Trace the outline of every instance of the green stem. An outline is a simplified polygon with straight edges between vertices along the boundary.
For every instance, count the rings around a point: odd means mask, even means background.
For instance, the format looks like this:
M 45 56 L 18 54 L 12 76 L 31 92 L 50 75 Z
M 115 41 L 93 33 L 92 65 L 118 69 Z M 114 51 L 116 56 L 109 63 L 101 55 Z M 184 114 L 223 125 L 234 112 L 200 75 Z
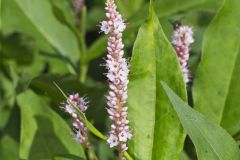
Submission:
M 81 16 L 80 27 L 79 29 L 81 34 L 79 35 L 80 37 L 80 43 L 82 56 L 80 62 L 80 80 L 83 84 L 85 82 L 88 69 L 88 64 L 86 60 L 87 54 L 87 48 L 85 39 L 86 31 L 86 23 L 87 9 L 85 5 L 84 5 L 82 9 Z
M 80 80 L 83 84 L 85 82 L 88 70 L 88 64 L 81 63 L 81 67 L 80 65 L 81 69 L 80 74 Z
M 93 147 L 90 147 L 88 150 L 88 156 L 89 160 L 98 160 L 97 156 L 96 155 Z

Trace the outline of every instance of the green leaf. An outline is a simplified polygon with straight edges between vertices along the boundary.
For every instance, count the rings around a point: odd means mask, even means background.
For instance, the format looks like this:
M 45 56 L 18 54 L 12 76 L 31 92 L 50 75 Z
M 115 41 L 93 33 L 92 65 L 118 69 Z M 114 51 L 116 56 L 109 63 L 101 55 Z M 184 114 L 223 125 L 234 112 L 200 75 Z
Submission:
M 239 98 L 240 92 L 240 84 L 239 86 L 240 78 L 240 52 L 239 50 L 237 59 L 236 61 L 234 70 L 232 75 L 231 82 L 231 83 L 229 87 L 228 94 L 225 103 L 221 124 L 230 134 L 235 135 L 240 133 L 240 108 L 239 110 L 240 102 Z
M 189 106 L 170 89 L 166 83 L 162 82 L 162 84 L 174 108 L 177 113 L 180 120 L 193 142 L 196 148 L 198 157 L 199 160 L 240 160 L 240 153 L 236 143 L 232 137 L 222 128 L 211 121 L 206 117 L 200 113 L 194 110 Z
M 129 107 L 129 118 L 131 126 L 133 130 L 133 138 L 129 145 L 130 151 L 136 159 L 149 160 L 153 159 L 170 160 L 177 160 L 182 149 L 185 136 L 183 129 L 181 126 L 176 114 L 172 108 L 170 103 L 160 83 L 161 80 L 167 81 L 170 86 L 184 99 L 186 99 L 185 83 L 184 83 L 181 70 L 174 50 L 163 33 L 162 28 L 153 10 L 151 10 L 151 15 L 149 20 L 141 26 L 136 40 L 134 45 L 133 54 L 131 61 L 131 67 L 129 87 L 128 91 L 129 95 L 127 107 Z
M 0 138 L 0 159 L 9 160 L 18 159 L 18 148 L 19 144 L 11 137 L 8 135 L 6 135 Z
M 84 152 L 82 146 L 74 140 L 71 136 L 71 131 L 67 124 L 53 111 L 49 107 L 45 100 L 39 97 L 33 92 L 31 90 L 27 90 L 27 91 L 21 94 L 17 97 L 17 101 L 21 111 L 21 128 L 20 151 L 20 158 L 27 159 L 42 159 L 51 158 L 56 155 L 65 154 L 70 154 L 78 156 L 85 158 Z
M 240 131 L 240 127 L 239 123 L 240 119 L 240 110 L 235 108 L 240 105 L 240 100 L 238 95 L 240 94 L 240 90 L 239 86 L 240 76 L 239 72 L 240 68 L 239 62 L 240 60 L 240 45 L 239 41 L 240 33 L 240 21 L 237 19 L 240 15 L 240 11 L 238 6 L 240 6 L 240 0 L 226 0 L 223 6 L 217 15 L 211 23 L 208 28 L 206 32 L 204 37 L 202 58 L 194 81 L 193 92 L 194 103 L 197 110 L 205 115 L 215 122 L 220 123 L 230 132 L 228 133 L 234 134 L 239 131 Z M 222 34 L 225 34 L 223 39 Z
M 43 49 L 50 49 L 48 44 L 63 55 L 69 57 L 74 63 L 79 57 L 79 50 L 76 37 L 75 36 L 70 29 L 63 25 L 57 20 L 52 12 L 51 5 L 48 0 L 20 0 L 22 1 L 16 0 L 3 0 L 3 12 L 2 10 L 3 16 L 3 30 L 5 34 L 17 30 L 15 31 L 23 32 L 34 37 L 38 42 Z
M 144 0 L 127 0 L 123 1 L 116 1 L 116 3 L 118 7 L 121 12 L 122 13 L 127 17 L 129 17 L 134 13 L 139 10 L 144 3 Z

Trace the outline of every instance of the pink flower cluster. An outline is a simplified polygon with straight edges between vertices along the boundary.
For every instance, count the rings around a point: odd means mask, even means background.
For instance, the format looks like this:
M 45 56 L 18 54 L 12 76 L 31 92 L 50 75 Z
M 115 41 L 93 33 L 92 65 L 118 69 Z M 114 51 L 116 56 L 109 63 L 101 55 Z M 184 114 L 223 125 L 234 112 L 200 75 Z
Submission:
M 191 81 L 191 74 L 189 70 L 187 62 L 188 62 L 189 57 L 190 43 L 191 45 L 194 41 L 193 36 L 193 31 L 191 27 L 187 26 L 178 26 L 174 31 L 173 37 L 172 39 L 172 43 L 175 49 L 179 59 L 181 66 L 182 71 L 184 76 L 185 82 L 188 83 Z
M 63 108 L 65 112 L 69 113 L 74 119 L 73 128 L 74 126 L 74 131 L 76 132 L 75 137 L 76 140 L 82 144 L 85 144 L 88 148 L 90 145 L 90 143 L 88 139 L 88 130 L 83 121 L 82 122 L 82 118 L 78 116 L 75 109 L 72 105 L 68 103 L 64 103 L 62 108 Z M 74 106 L 78 107 L 81 112 L 85 112 L 87 109 L 87 103 L 85 99 L 85 98 L 80 97 L 78 93 L 70 95 L 69 95 L 68 99 Z
M 127 96 L 128 75 L 129 71 L 127 59 L 123 58 L 124 53 L 123 48 L 124 46 L 122 40 L 122 33 L 125 29 L 126 25 L 122 17 L 117 10 L 114 0 L 107 0 L 106 5 L 106 15 L 109 21 L 101 21 L 101 30 L 106 34 L 110 33 L 108 40 L 108 48 L 107 46 L 108 53 L 106 63 L 106 67 L 108 71 L 107 76 L 110 90 L 107 96 L 107 103 L 109 108 L 107 110 L 109 114 L 110 118 L 113 122 L 107 142 L 108 142 L 111 148 L 118 146 L 121 155 L 128 149 L 127 145 L 127 141 L 132 137 L 128 123 L 127 116 L 127 108 L 125 105 L 128 95 Z

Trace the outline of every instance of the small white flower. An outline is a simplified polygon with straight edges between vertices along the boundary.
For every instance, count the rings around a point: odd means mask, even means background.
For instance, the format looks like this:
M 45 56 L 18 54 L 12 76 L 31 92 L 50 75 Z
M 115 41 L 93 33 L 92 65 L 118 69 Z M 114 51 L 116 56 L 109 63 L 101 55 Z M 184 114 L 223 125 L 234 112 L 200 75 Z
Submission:
M 128 138 L 128 133 L 125 131 L 121 131 L 123 132 L 120 132 L 118 136 L 119 140 L 119 141 L 123 142 L 127 142 Z
M 121 19 L 117 21 L 116 20 L 115 26 L 114 26 L 117 31 L 119 32 L 123 32 L 126 28 L 126 26 L 122 19 Z
M 100 27 L 101 31 L 102 31 L 106 34 L 107 34 L 111 31 L 111 27 L 108 23 L 107 21 L 102 21 L 101 24 L 101 29 Z
M 128 139 L 131 139 L 132 137 L 132 135 L 129 131 L 127 135 Z
M 66 104 L 68 105 L 65 105 L 65 111 L 69 113 L 71 115 L 75 113 L 75 109 L 70 105 Z
M 111 134 L 107 141 L 110 145 L 110 148 L 112 148 L 118 145 L 118 139 L 115 135 Z

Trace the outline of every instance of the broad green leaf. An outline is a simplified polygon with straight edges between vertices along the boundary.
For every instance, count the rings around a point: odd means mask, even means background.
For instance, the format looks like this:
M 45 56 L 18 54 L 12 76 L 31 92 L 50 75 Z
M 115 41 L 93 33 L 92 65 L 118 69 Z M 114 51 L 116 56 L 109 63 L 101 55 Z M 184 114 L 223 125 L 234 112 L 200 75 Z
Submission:
M 66 154 L 80 156 L 81 158 L 85 158 L 84 152 L 82 146 L 74 140 L 71 136 L 71 131 L 67 124 L 52 110 L 51 110 L 46 101 L 38 96 L 33 92 L 31 90 L 27 90 L 27 91 L 21 94 L 17 97 L 17 101 L 21 111 L 21 128 L 20 151 L 20 158 L 27 159 L 42 159 L 51 158 L 57 155 L 61 155 Z
M 240 105 L 240 99 L 236 96 L 240 94 L 240 90 L 239 86 L 240 76 L 239 72 L 240 68 L 239 62 L 240 60 L 239 52 L 240 46 L 239 40 L 240 34 L 240 21 L 237 19 L 240 15 L 240 11 L 238 6 L 240 6 L 240 0 L 226 0 L 223 6 L 208 28 L 205 34 L 203 45 L 203 50 L 202 57 L 194 82 L 193 91 L 194 105 L 197 110 L 205 115 L 215 122 L 220 123 L 230 132 L 228 133 L 234 134 L 238 131 L 240 131 L 240 113 L 239 109 L 235 109 Z M 224 39 L 222 36 L 224 33 Z
M 168 41 L 156 16 L 152 9 L 150 17 L 141 27 L 134 45 L 133 54 L 130 65 L 131 67 L 130 79 L 128 92 L 129 92 L 128 104 L 129 110 L 129 118 L 131 126 L 133 130 L 133 138 L 129 145 L 130 151 L 136 159 L 147 160 L 177 160 L 183 147 L 183 143 L 185 136 L 185 134 L 175 113 L 160 83 L 161 80 L 166 81 L 182 98 L 186 100 L 186 93 L 183 79 L 178 60 L 172 46 Z
M 198 157 L 198 160 L 240 160 L 240 153 L 236 143 L 232 137 L 222 128 L 214 123 L 206 117 L 200 113 L 194 110 L 189 106 L 170 89 L 166 83 L 162 82 L 162 84 L 174 108 L 177 113 L 180 120 L 185 129 L 195 145 Z
M 2 9 L 3 17 L 3 27 L 4 33 L 8 33 L 14 31 L 14 30 L 25 33 L 34 37 L 41 45 L 43 49 L 49 48 L 48 43 L 56 50 L 63 55 L 69 57 L 74 63 L 79 57 L 79 50 L 76 38 L 70 29 L 60 23 L 55 17 L 52 11 L 50 3 L 48 0 L 20 0 L 22 1 L 16 0 L 3 0 L 3 11 Z

